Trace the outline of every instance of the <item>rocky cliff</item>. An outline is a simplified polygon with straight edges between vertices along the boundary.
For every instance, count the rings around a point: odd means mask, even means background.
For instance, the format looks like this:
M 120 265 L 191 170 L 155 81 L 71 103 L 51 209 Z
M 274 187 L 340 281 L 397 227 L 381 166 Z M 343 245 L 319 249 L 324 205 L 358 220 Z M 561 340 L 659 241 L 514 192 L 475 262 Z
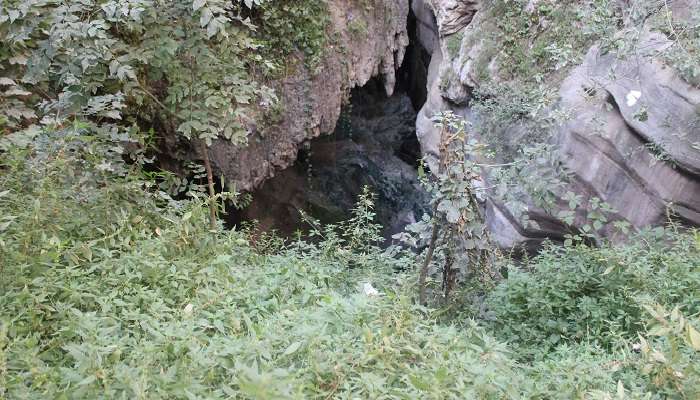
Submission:
M 373 80 L 363 87 L 353 90 L 350 104 L 345 106 L 334 132 L 305 143 L 296 162 L 292 166 L 281 171 L 255 191 L 253 204 L 236 215 L 231 222 L 237 223 L 242 220 L 259 221 L 258 229 L 265 231 L 274 230 L 285 236 L 292 236 L 297 229 L 306 230 L 310 226 L 301 217 L 300 210 L 324 224 L 347 220 L 365 186 L 374 194 L 375 221 L 383 226 L 382 236 L 388 240 L 395 234 L 402 232 L 406 225 L 414 223 L 429 211 L 429 197 L 419 182 L 416 164 L 421 155 L 415 132 L 416 111 L 403 87 L 399 87 L 393 96 L 387 97 L 380 82 Z
M 525 180 L 500 190 L 493 190 L 483 204 L 492 234 L 500 245 L 535 247 L 545 238 L 560 240 L 586 226 L 592 214 L 604 214 L 603 224 L 594 227 L 598 234 L 617 238 L 623 222 L 636 229 L 665 223 L 669 216 L 688 225 L 700 225 L 700 11 L 700 0 L 680 0 L 665 2 L 600 0 L 595 2 L 534 0 L 412 0 L 379 0 L 371 1 L 328 1 L 329 20 L 327 45 L 318 65 L 309 68 L 302 55 L 289 60 L 286 74 L 272 83 L 280 99 L 276 114 L 248 123 L 249 145 L 241 148 L 220 140 L 210 150 L 215 169 L 242 190 L 251 192 L 296 162 L 299 151 L 310 139 L 333 132 L 351 90 L 377 78 L 390 100 L 411 38 L 409 56 L 416 59 L 401 73 L 417 75 L 405 80 L 414 105 L 422 106 L 415 125 L 422 151 L 430 166 L 438 159 L 439 135 L 432 118 L 442 111 L 452 111 L 471 122 L 473 137 L 489 145 L 496 156 L 489 163 L 509 165 L 530 157 L 528 166 L 509 173 Z M 285 212 L 269 211 L 313 203 L 307 183 L 290 169 L 268 187 L 257 204 L 256 219 L 287 219 Z M 334 158 L 333 165 L 342 160 L 358 167 L 378 154 L 357 154 L 358 144 L 349 142 L 348 153 Z M 320 179 L 327 184 L 343 178 L 343 172 L 330 170 Z M 483 170 L 487 187 L 497 186 L 493 171 Z M 280 191 L 278 186 L 298 181 L 293 191 Z M 408 205 L 397 208 L 397 213 L 417 208 L 411 198 Z M 348 208 L 349 204 L 335 202 L 323 209 Z M 430 61 L 426 72 L 421 70 L 425 53 Z M 295 193 L 286 199 L 275 199 L 281 192 Z M 382 146 L 368 145 L 371 139 L 359 147 L 376 149 Z M 384 170 L 376 176 L 392 176 L 391 171 Z M 393 192 L 391 202 L 402 196 Z M 323 197 L 335 193 L 324 189 Z M 390 216 L 388 224 L 399 226 Z
M 381 78 L 388 96 L 393 93 L 397 70 L 401 66 L 409 40 L 407 29 L 407 22 L 409 11 L 409 0 L 391 0 L 355 1 L 336 0 L 327 2 L 330 19 L 326 33 L 328 38 L 319 65 L 310 68 L 300 55 L 284 62 L 289 69 L 285 76 L 272 83 L 281 102 L 277 105 L 278 114 L 248 124 L 249 135 L 247 147 L 239 147 L 222 140 L 214 143 L 211 149 L 211 157 L 217 171 L 235 184 L 239 190 L 249 191 L 259 186 L 279 171 L 292 165 L 297 158 L 298 149 L 302 143 L 319 135 L 333 132 L 343 104 L 352 88 L 365 85 L 372 77 Z
M 700 91 L 697 78 L 698 69 L 687 69 L 688 65 L 699 65 L 700 33 L 698 13 L 700 2 L 690 0 L 669 2 L 653 10 L 651 2 L 611 2 L 609 15 L 592 15 L 590 21 L 605 21 L 599 26 L 586 20 L 588 11 L 592 14 L 601 10 L 587 9 L 585 2 L 568 9 L 555 2 L 532 0 L 528 2 L 428 0 L 419 0 L 412 3 L 418 22 L 420 41 L 432 54 L 428 83 L 428 100 L 418 116 L 417 129 L 424 154 L 434 160 L 438 155 L 439 132 L 430 120 L 438 112 L 450 110 L 473 122 L 474 134 L 484 141 L 497 138 L 504 154 L 496 155 L 509 161 L 508 150 L 514 154 L 537 141 L 554 148 L 554 157 L 571 174 L 554 198 L 555 210 L 545 210 L 529 195 L 527 213 L 532 223 L 527 223 L 498 198 L 491 198 L 486 205 L 489 226 L 500 245 L 507 247 L 523 243 L 535 244 L 544 237 L 562 238 L 574 226 L 581 226 L 598 198 L 612 206 L 607 219 L 628 222 L 634 229 L 665 223 L 669 214 L 689 225 L 700 225 Z M 573 222 L 563 223 L 564 196 L 572 194 L 576 195 Z M 615 236 L 611 224 L 600 229 L 602 234 Z

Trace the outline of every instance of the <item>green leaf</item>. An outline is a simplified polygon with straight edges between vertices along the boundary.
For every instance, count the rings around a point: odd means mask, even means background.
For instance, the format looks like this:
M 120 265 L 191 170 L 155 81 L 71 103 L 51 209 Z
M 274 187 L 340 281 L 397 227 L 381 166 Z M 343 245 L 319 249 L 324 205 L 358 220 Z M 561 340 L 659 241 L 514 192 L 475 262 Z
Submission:
M 294 342 L 287 347 L 283 353 L 283 355 L 290 355 L 298 351 L 302 344 L 303 343 L 296 341 L 298 342 Z
M 194 11 L 196 11 L 203 7 L 206 3 L 207 0 L 194 0 L 192 4 L 192 7 Z
M 697 351 L 700 351 L 700 332 L 699 332 L 689 323 L 688 323 L 686 328 L 687 332 L 688 340 L 692 348 Z
M 200 26 L 203 27 L 207 26 L 211 20 L 213 16 L 213 13 L 212 13 L 210 8 L 206 7 L 208 8 L 203 9 L 201 13 L 200 20 Z
M 422 379 L 419 376 L 415 375 L 410 375 L 409 378 L 410 381 L 413 386 L 420 390 L 425 391 L 429 390 L 430 386 Z

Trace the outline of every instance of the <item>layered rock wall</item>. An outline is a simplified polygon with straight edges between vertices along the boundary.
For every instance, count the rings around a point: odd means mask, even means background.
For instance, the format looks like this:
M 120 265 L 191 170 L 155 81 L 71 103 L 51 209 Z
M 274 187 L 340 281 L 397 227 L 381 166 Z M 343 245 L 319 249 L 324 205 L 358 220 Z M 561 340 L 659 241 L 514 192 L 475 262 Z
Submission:
M 636 228 L 662 224 L 667 220 L 669 210 L 687 225 L 700 225 L 700 89 L 686 80 L 661 60 L 659 54 L 674 43 L 664 34 L 650 31 L 646 26 L 622 27 L 640 32 L 635 50 L 623 55 L 602 51 L 596 43 L 588 51 L 581 64 L 570 69 L 559 88 L 558 99 L 548 112 L 568 115 L 563 121 L 549 128 L 549 144 L 554 144 L 559 158 L 572 175 L 564 191 L 571 191 L 581 196 L 583 205 L 596 196 L 618 210 L 611 218 L 624 220 Z M 415 12 L 426 24 L 434 20 L 434 28 L 418 31 L 425 43 L 434 43 L 428 85 L 428 100 L 418 116 L 417 132 L 424 154 L 433 162 L 438 156 L 439 133 L 431 120 L 436 113 L 449 110 L 472 121 L 478 121 L 485 116 L 471 106 L 471 93 L 488 84 L 478 77 L 491 76 L 490 83 L 498 80 L 500 49 L 487 48 L 483 43 L 489 34 L 487 27 L 494 26 L 493 15 L 484 11 L 494 2 L 456 2 L 451 0 L 414 1 Z M 561 238 L 570 230 L 570 226 L 530 204 L 530 218 L 538 224 L 526 225 L 498 200 L 491 199 L 486 206 L 489 225 L 500 245 L 506 247 L 526 243 L 535 244 L 545 237 Z M 700 1 L 673 2 L 679 18 L 690 15 L 688 10 L 700 9 Z M 518 147 L 518 136 L 524 127 L 515 122 L 503 130 Z M 576 210 L 579 226 L 589 210 Z M 613 229 L 603 227 L 603 234 L 613 235 Z M 436 18 L 431 20 L 426 10 L 429 6 Z M 526 7 L 535 7 L 537 2 L 531 2 Z M 455 53 L 455 39 L 459 45 Z

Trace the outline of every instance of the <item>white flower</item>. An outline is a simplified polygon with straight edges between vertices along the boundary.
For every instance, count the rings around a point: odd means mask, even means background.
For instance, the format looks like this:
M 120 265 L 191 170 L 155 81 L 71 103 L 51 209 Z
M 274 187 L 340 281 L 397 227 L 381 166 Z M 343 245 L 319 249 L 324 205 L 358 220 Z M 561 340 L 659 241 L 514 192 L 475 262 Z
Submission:
M 184 307 L 183 312 L 187 315 L 191 315 L 193 311 L 193 306 L 192 304 L 188 304 Z
M 628 106 L 631 107 L 635 105 L 640 98 L 641 98 L 642 94 L 640 91 L 635 90 L 631 90 L 626 96 L 626 101 Z
M 362 288 L 365 295 L 369 297 L 379 296 L 379 292 L 373 287 L 371 283 L 364 283 Z

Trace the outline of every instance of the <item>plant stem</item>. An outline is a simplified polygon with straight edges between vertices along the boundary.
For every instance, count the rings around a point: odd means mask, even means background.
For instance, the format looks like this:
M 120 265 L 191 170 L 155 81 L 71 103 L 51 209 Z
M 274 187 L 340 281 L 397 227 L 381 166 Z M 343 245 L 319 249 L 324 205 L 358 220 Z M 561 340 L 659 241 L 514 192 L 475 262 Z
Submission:
M 428 273 L 429 265 L 432 259 L 436 246 L 439 233 L 439 225 L 440 220 L 437 218 L 439 201 L 434 202 L 432 213 L 434 219 L 431 237 L 427 253 L 419 274 L 419 303 L 422 305 L 426 305 L 427 292 L 426 283 Z M 446 156 L 447 152 L 446 139 L 447 128 L 443 127 L 441 131 L 440 155 L 440 160 L 438 170 L 438 176 L 442 174 L 445 168 L 446 162 Z
M 426 282 L 428 271 L 429 265 L 432 259 L 435 250 L 439 232 L 438 220 L 436 219 L 433 224 L 432 233 L 427 253 L 424 261 L 420 271 L 419 280 L 419 303 L 422 305 L 426 305 L 427 290 L 426 289 Z M 433 215 L 435 216 L 437 212 L 437 202 L 433 208 Z
M 214 186 L 213 173 L 209 157 L 209 152 L 205 142 L 200 140 L 200 150 L 207 176 L 208 189 L 209 195 L 210 223 L 210 228 L 212 231 L 216 231 L 217 225 L 217 215 L 216 208 L 215 195 L 216 195 Z

